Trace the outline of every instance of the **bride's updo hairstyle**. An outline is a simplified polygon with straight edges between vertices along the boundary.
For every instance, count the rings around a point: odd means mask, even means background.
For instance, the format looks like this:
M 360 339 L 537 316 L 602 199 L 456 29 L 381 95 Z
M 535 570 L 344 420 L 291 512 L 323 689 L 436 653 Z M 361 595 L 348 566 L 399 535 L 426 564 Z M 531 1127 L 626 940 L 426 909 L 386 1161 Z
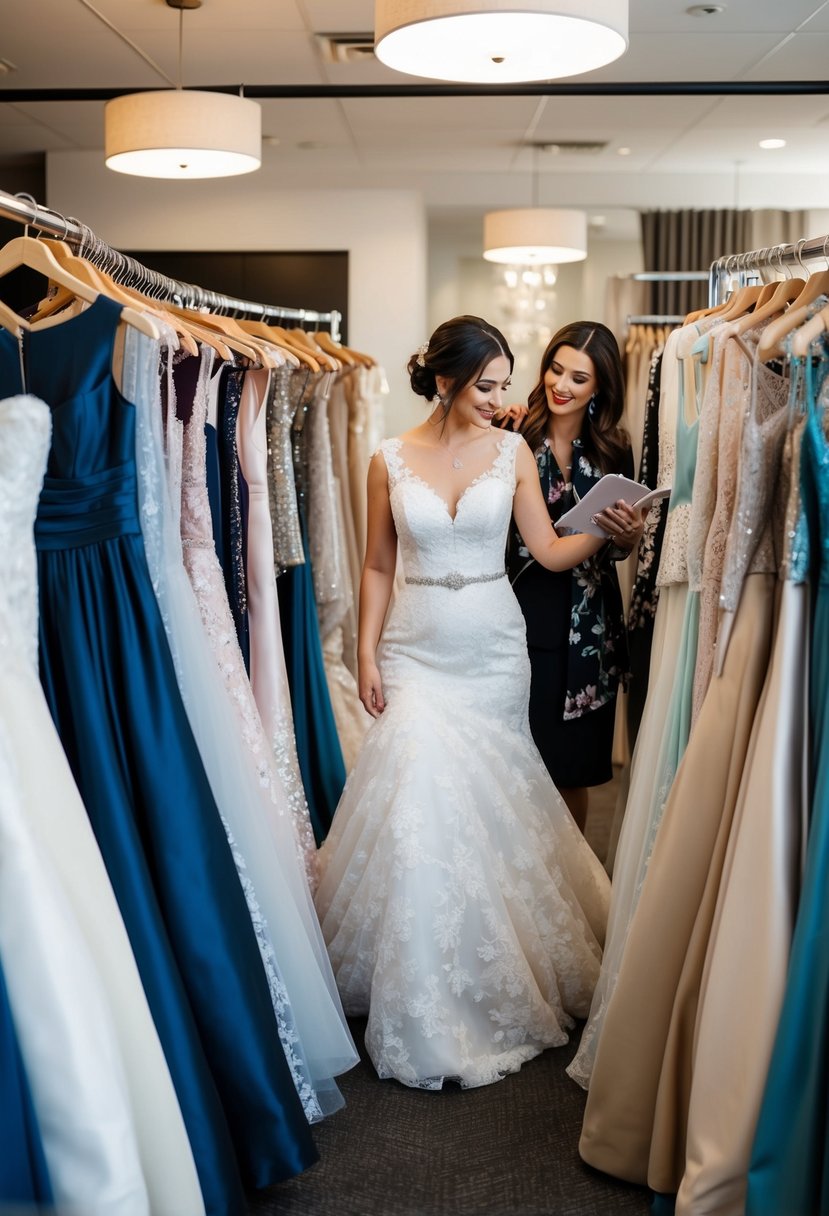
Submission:
M 439 325 L 429 340 L 411 358 L 407 366 L 413 392 L 431 401 L 438 396 L 436 377 L 445 377 L 451 384 L 442 400 L 444 416 L 448 414 L 455 398 L 464 388 L 476 380 L 489 362 L 502 355 L 508 359 L 511 373 L 514 365 L 514 357 L 504 337 L 499 330 L 482 318 L 463 314 Z

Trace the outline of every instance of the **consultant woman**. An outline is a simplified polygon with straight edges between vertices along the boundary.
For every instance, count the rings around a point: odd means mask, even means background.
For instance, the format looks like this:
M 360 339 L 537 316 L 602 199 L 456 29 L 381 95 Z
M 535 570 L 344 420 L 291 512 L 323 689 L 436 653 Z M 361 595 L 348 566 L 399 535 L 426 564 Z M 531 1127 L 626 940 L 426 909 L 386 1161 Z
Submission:
M 611 780 L 616 693 L 627 671 L 627 645 L 622 600 L 615 564 L 638 546 L 643 527 L 642 513 L 621 502 L 606 513 L 619 527 L 613 541 L 575 568 L 559 572 L 546 569 L 530 554 L 516 524 L 511 530 L 508 551 L 508 573 L 525 618 L 531 667 L 530 725 L 533 738 L 561 795 L 582 831 L 587 818 L 588 788 Z M 633 459 L 629 441 L 620 424 L 624 400 L 623 374 L 618 346 L 612 332 L 599 322 L 577 321 L 557 331 L 542 356 L 538 382 L 529 396 L 528 408 L 510 408 L 511 426 L 521 432 L 534 454 L 544 499 L 553 524 L 607 472 L 633 477 Z

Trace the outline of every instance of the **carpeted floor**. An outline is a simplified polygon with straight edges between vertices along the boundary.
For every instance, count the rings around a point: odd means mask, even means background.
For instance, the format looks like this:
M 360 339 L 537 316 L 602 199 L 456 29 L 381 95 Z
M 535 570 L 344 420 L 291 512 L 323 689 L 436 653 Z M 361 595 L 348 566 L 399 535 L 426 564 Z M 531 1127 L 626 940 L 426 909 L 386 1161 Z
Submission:
M 577 1148 L 585 1095 L 564 1073 L 577 1044 L 578 1031 L 569 1045 L 543 1054 L 497 1084 L 465 1092 L 452 1085 L 437 1093 L 420 1092 L 389 1081 L 379 1081 L 367 1059 L 340 1080 L 347 1106 L 314 1130 L 321 1161 L 300 1177 L 251 1197 L 249 1216 L 601 1216 L 649 1213 L 650 1193 L 599 1174 L 580 1163 Z M 600 857 L 605 847 L 615 800 L 615 782 L 592 793 L 587 835 Z M 365 1022 L 354 1022 L 351 1029 L 361 1051 Z

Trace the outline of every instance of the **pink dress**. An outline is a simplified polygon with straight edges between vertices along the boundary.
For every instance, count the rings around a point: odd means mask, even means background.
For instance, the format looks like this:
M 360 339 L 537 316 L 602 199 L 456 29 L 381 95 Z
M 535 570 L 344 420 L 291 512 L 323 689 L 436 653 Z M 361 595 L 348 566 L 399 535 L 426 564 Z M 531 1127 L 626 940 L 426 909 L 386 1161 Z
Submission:
M 248 487 L 248 520 L 245 564 L 250 645 L 250 679 L 253 695 L 281 785 L 287 799 L 312 891 L 317 881 L 316 845 L 298 763 L 293 718 L 280 622 L 268 488 L 266 408 L 270 379 L 269 369 L 247 372 L 243 388 L 237 423 L 237 446 L 240 465 Z

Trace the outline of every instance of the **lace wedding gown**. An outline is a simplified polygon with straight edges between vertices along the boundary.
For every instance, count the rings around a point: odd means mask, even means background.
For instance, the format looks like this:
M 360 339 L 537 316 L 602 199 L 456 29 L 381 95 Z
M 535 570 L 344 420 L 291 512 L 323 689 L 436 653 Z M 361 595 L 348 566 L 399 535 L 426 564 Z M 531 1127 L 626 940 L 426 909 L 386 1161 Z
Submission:
M 405 465 L 400 439 L 382 443 L 405 577 L 385 629 L 378 657 L 388 707 L 370 728 L 321 853 L 322 876 L 316 902 L 346 1012 L 368 1016 L 367 1047 L 378 1073 L 418 1088 L 439 1089 L 447 1078 L 469 1087 L 495 1082 L 546 1048 L 566 1042 L 574 1017 L 586 1017 L 599 970 L 609 891 L 606 874 L 577 828 L 547 773 L 528 730 L 529 671 L 523 616 L 504 572 L 504 554 L 515 484 L 515 457 L 521 436 L 505 434 L 493 465 L 464 491 L 453 519 L 444 500 Z

